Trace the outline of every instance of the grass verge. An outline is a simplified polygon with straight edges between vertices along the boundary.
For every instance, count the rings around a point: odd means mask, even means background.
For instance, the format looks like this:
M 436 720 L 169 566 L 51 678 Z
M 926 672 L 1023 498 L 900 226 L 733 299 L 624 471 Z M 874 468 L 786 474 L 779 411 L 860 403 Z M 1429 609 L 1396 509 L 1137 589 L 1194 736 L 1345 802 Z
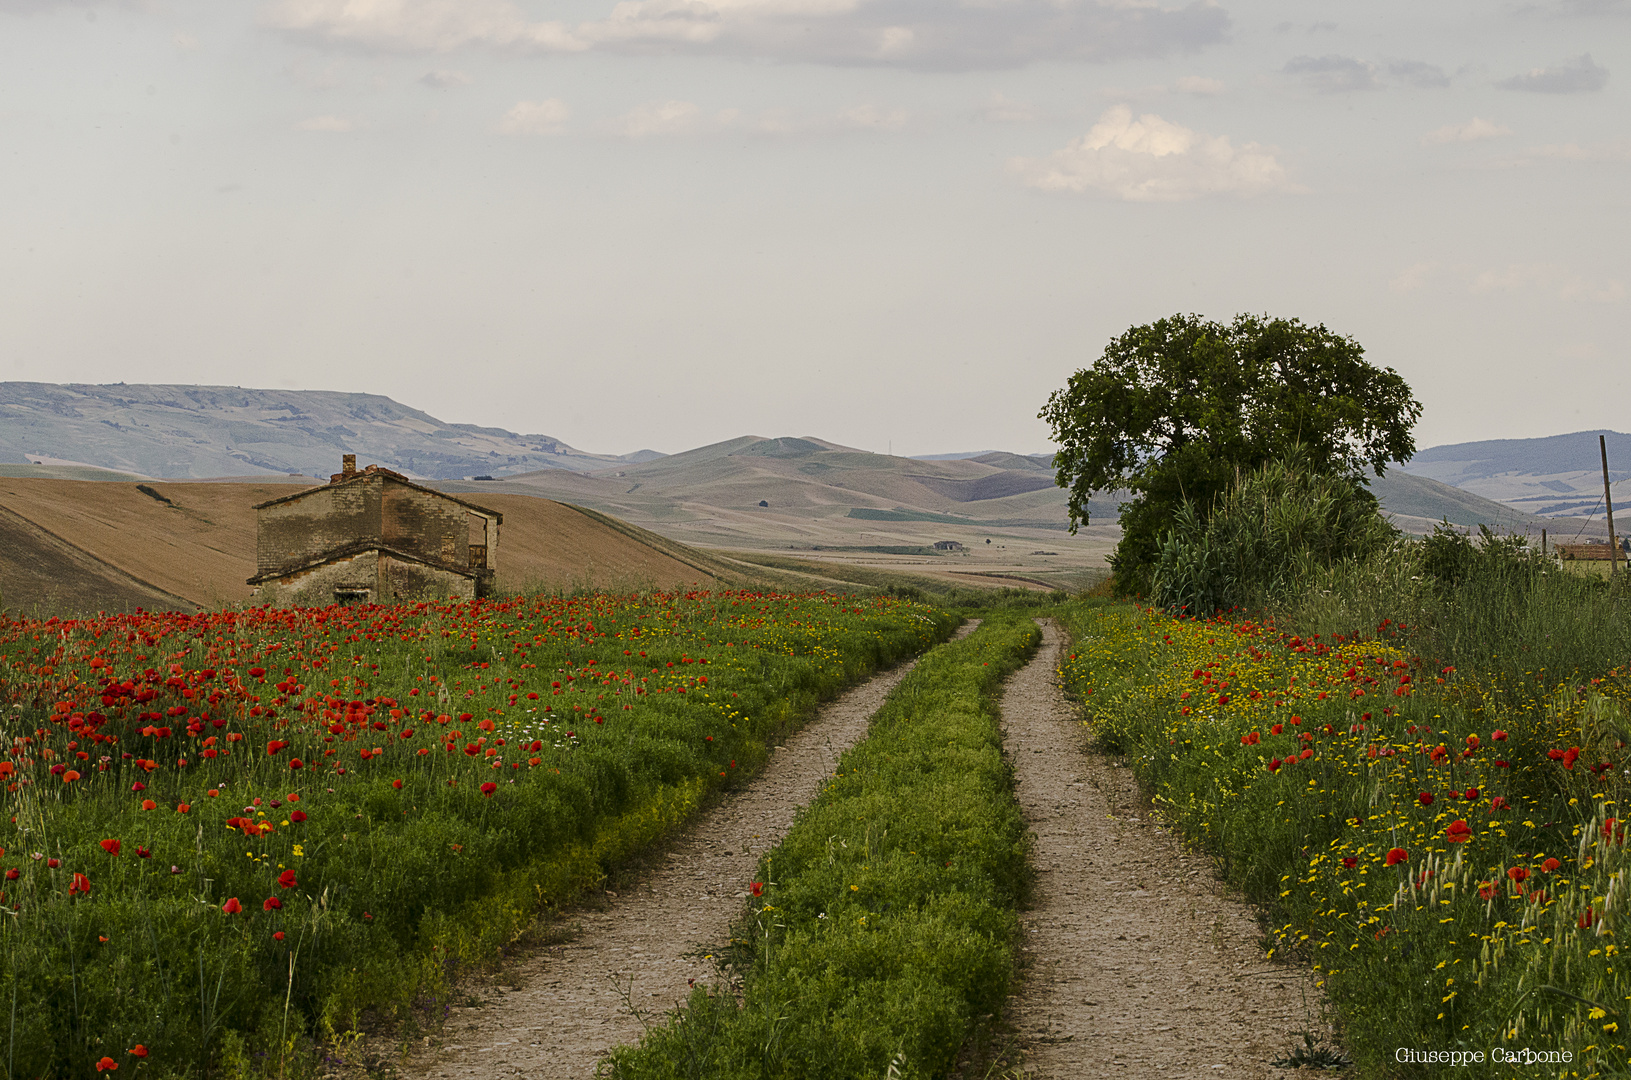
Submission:
M 976 1024 L 1001 1011 L 1013 969 L 1016 912 L 1029 886 L 1027 831 L 1012 790 L 1012 771 L 1001 752 L 998 699 L 1003 679 L 1028 659 L 1041 636 L 1031 620 L 1008 614 L 988 619 L 973 635 L 930 651 L 873 718 L 868 738 L 845 754 L 832 781 L 760 864 L 760 894 L 734 933 L 744 977 L 741 992 L 698 988 L 682 1011 L 635 1046 L 613 1052 L 613 1075 L 628 1080 L 726 1076 L 747 1079 L 943 1076 Z

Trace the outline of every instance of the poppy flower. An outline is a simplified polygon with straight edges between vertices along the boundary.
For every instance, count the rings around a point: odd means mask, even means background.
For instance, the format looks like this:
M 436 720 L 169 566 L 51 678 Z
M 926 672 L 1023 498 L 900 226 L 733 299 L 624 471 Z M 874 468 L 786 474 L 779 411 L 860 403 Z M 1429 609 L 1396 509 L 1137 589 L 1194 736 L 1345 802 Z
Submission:
M 1488 900 L 1492 899 L 1496 896 L 1497 890 L 1494 882 L 1480 882 L 1478 888 L 1478 894 L 1481 899 Z
M 1508 870 L 1506 876 L 1515 883 L 1520 883 L 1526 880 L 1530 876 L 1530 872 L 1526 867 L 1516 866 Z
M 130 789 L 133 792 L 140 792 L 146 790 L 146 785 L 138 780 L 133 783 Z
M 497 789 L 497 784 L 493 782 L 487 782 L 480 785 L 480 791 L 486 797 L 492 798 Z
M 62 778 L 65 783 L 70 783 L 80 779 L 80 774 L 75 770 L 69 769 L 62 774 Z
M 1471 838 L 1472 833 L 1466 822 L 1461 819 L 1457 819 L 1446 828 L 1445 835 L 1447 841 L 1451 843 L 1464 843 Z
M 243 909 L 241 904 L 237 897 L 231 898 L 222 905 L 222 910 L 228 914 L 235 914 L 240 913 Z
M 1562 865 L 1559 860 L 1555 858 L 1548 858 L 1541 866 L 1542 873 L 1550 873 L 1558 868 Z
M 1491 801 L 1490 813 L 1492 814 L 1501 809 L 1507 809 L 1509 805 L 1506 799 L 1502 796 L 1497 795 Z
M 70 896 L 76 895 L 88 895 L 91 890 L 91 884 L 87 876 L 82 873 L 74 873 L 68 892 Z
M 400 779 L 396 779 L 392 781 L 392 788 L 400 791 L 403 785 L 403 781 Z
M 16 881 L 20 876 L 20 871 L 16 868 L 8 868 L 5 873 L 5 877 L 7 880 Z
M 285 938 L 285 933 L 281 930 L 274 932 L 273 937 L 275 941 L 283 941 Z
M 750 891 L 752 896 L 757 897 L 762 896 L 764 887 L 763 882 L 753 882 L 750 886 Z
M 139 1058 L 144 1058 L 148 1056 L 149 1052 L 145 1045 L 138 1044 L 128 1052 L 132 1055 Z
M 101 1072 L 115 1070 L 119 1067 L 118 1063 L 111 1057 L 105 1056 L 96 1063 L 96 1071 Z
M 1283 763 L 1280 758 L 1274 758 L 1269 761 L 1266 767 L 1272 772 L 1277 772 Z
M 47 868 L 55 869 L 60 867 L 61 863 L 60 859 L 54 857 L 46 860 Z M 34 858 L 39 859 L 38 854 Z
M 263 903 L 263 910 L 268 912 L 282 908 L 282 902 L 277 896 L 270 896 Z
M 1406 850 L 1398 847 L 1389 850 L 1385 857 L 1385 865 L 1389 867 L 1402 863 L 1408 860 L 1408 854 Z
M 286 869 L 278 876 L 278 888 L 285 889 L 295 888 L 298 884 L 296 876 L 292 869 Z
M 155 801 L 149 799 L 143 801 L 141 804 L 141 809 L 145 811 L 150 811 L 156 809 L 157 805 Z
M 1508 737 L 1508 732 L 1498 729 L 1492 732 L 1491 738 L 1497 741 L 1506 741 Z
M 290 818 L 292 822 L 299 823 L 307 820 L 307 816 L 302 810 L 296 810 L 290 813 Z
M 1344 868 L 1353 869 L 1357 864 L 1357 859 L 1353 857 L 1344 857 L 1341 861 Z
M 1475 787 L 1466 790 L 1462 797 L 1469 801 L 1476 801 L 1479 797 L 1481 790 Z
M 289 768 L 292 770 L 298 770 L 302 768 L 304 764 L 301 758 L 293 758 L 289 763 Z
M 1434 801 L 1434 796 L 1428 792 L 1421 792 L 1418 796 L 1418 801 L 1423 806 L 1431 806 Z
M 190 804 L 186 803 L 179 803 L 176 808 L 176 812 L 184 814 L 190 812 Z
M 138 846 L 136 852 L 139 858 L 146 859 L 150 857 L 151 853 L 150 849 L 144 847 Z
M 1562 755 L 1562 761 L 1565 769 L 1571 770 L 1579 756 L 1580 752 L 1577 747 L 1572 747 Z
M 105 839 L 100 842 L 102 849 L 112 856 L 119 856 L 122 845 L 120 839 Z

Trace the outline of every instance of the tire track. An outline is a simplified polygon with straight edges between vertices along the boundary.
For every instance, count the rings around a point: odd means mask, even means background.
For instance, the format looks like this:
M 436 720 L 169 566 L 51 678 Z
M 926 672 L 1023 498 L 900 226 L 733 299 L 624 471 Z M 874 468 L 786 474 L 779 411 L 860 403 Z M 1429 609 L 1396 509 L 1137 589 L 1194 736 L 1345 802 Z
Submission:
M 500 986 L 480 1007 L 452 1009 L 439 1046 L 404 1064 L 403 1075 L 426 1080 L 500 1077 L 583 1078 L 595 1076 L 598 1063 L 612 1047 L 639 1040 L 645 1019 L 657 1019 L 688 997 L 691 981 L 714 980 L 718 969 L 704 954 L 718 949 L 728 938 L 730 921 L 740 913 L 760 855 L 781 840 L 798 809 L 816 795 L 844 751 L 864 737 L 871 717 L 915 664 L 915 659 L 876 676 L 821 707 L 814 718 L 775 750 L 761 773 L 742 790 L 701 815 L 661 859 L 661 865 L 609 900 L 605 910 L 578 912 L 576 938 L 519 960 L 504 979 L 520 988 L 506 993 Z M 978 623 L 971 620 L 955 636 L 965 637 Z
M 1022 1075 L 1048 1080 L 1084 1077 L 1254 1079 L 1292 1077 L 1295 1073 L 1269 1064 L 1289 1050 L 1295 1033 L 1307 1030 L 1329 1044 L 1332 1035 L 1319 1018 L 1322 996 L 1303 967 L 1266 961 L 1256 943 L 1262 934 L 1250 906 L 1226 895 L 1207 858 L 1187 850 L 1175 834 L 1149 819 L 1130 770 L 1087 746 L 1087 733 L 1056 682 L 1066 638 L 1051 620 L 1040 620 L 1045 635 L 1036 659 L 1012 679 L 1003 699 L 1004 742 L 1016 768 L 1019 800 L 1036 836 L 1037 885 L 1032 907 L 1022 915 L 1022 984 L 1010 1003 L 1007 1020 L 1015 1031 Z

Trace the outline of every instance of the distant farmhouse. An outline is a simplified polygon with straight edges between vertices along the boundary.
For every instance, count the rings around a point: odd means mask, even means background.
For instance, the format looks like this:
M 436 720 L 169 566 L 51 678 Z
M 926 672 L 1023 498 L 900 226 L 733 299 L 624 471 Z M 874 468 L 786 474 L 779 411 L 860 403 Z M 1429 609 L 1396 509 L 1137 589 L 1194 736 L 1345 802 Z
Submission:
M 960 542 L 953 540 L 940 540 L 933 543 L 933 550 L 944 552 L 959 552 L 965 550 L 965 546 Z
M 1626 540 L 1621 540 L 1617 557 L 1615 546 L 1603 541 L 1593 541 L 1577 544 L 1553 544 L 1553 550 L 1565 568 L 1582 573 L 1608 576 L 1616 562 L 1624 566 L 1631 565 L 1631 553 L 1627 550 Z
M 501 513 L 413 483 L 399 473 L 372 465 L 358 472 L 354 455 L 347 454 L 328 484 L 257 505 L 257 574 L 248 580 L 260 602 L 278 606 L 324 606 L 335 603 L 382 603 L 421 598 L 477 598 L 492 592 Z

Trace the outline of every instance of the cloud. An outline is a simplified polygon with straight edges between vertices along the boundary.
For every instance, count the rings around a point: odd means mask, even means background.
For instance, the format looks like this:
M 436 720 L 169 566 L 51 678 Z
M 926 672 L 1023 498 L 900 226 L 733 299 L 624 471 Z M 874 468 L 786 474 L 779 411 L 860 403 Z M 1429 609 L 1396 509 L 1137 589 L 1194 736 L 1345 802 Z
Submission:
M 347 119 L 332 115 L 321 115 L 308 118 L 300 122 L 296 125 L 299 130 L 334 133 L 347 132 L 353 130 L 353 124 Z
M 621 0 L 605 18 L 581 22 L 533 21 L 512 0 L 272 0 L 262 15 L 268 25 L 313 42 L 375 51 L 444 53 L 475 47 L 537 53 L 604 51 L 630 53 L 700 53 L 854 66 L 869 65 L 941 70 L 1009 68 L 1046 60 L 1106 61 L 1190 51 L 1221 41 L 1229 25 L 1229 15 L 1213 0 L 1197 0 L 1169 8 L 1154 0 L 1004 0 L 952 3 L 941 0 Z
M 1221 80 L 1194 76 L 1186 76 L 1177 80 L 1176 87 L 1181 92 L 1199 96 L 1214 96 L 1223 94 L 1227 88 Z
M 443 69 L 428 71 L 418 80 L 422 84 L 435 89 L 449 89 L 469 85 L 474 81 L 471 77 L 459 71 Z
M 1314 90 L 1327 93 L 1351 92 L 1378 89 L 1380 85 L 1376 78 L 1376 66 L 1368 61 L 1337 55 L 1315 56 L 1296 56 L 1282 68 L 1284 73 L 1296 77 L 1306 86 Z
M 1504 267 L 1485 269 L 1474 276 L 1469 287 L 1474 294 L 1498 293 L 1543 295 L 1566 301 L 1598 303 L 1619 303 L 1626 298 L 1626 289 L 1623 283 L 1615 279 L 1592 281 L 1555 264 L 1534 263 L 1530 264 L 1510 264 Z
M 1421 139 L 1422 145 L 1437 145 L 1472 142 L 1513 135 L 1512 129 L 1475 116 L 1468 123 L 1447 125 L 1426 134 Z
M 1030 123 L 1038 118 L 1037 110 L 1030 105 L 1011 99 L 1000 93 L 995 93 L 991 101 L 982 113 L 987 120 L 998 123 Z
M 511 135 L 551 135 L 563 132 L 571 111 L 564 102 L 555 97 L 540 101 L 520 101 L 508 111 L 498 125 L 500 133 Z
M 1398 273 L 1389 283 L 1390 290 L 1397 293 L 1407 293 L 1417 291 L 1425 286 L 1428 278 L 1437 268 L 1437 262 L 1421 262 L 1406 268 Z
M 1399 61 L 1390 64 L 1388 70 L 1390 76 L 1407 86 L 1419 89 L 1430 89 L 1448 87 L 1451 83 L 1450 78 L 1441 67 L 1420 61 Z
M 1495 84 L 1499 89 L 1543 93 L 1577 93 L 1602 90 L 1608 81 L 1609 70 L 1593 62 L 1591 55 L 1587 53 L 1549 67 L 1537 68 L 1499 81 Z
M 663 102 L 650 102 L 638 106 L 615 121 L 614 128 L 627 138 L 641 138 L 657 135 L 671 135 L 687 133 L 696 130 L 701 126 L 702 116 L 700 109 L 694 102 L 671 100 Z
M 1269 148 L 1252 143 L 1236 149 L 1226 137 L 1202 134 L 1147 113 L 1135 119 L 1127 106 L 1119 105 L 1106 110 L 1086 135 L 1044 159 L 1016 159 L 1010 167 L 1027 186 L 1043 191 L 1100 195 L 1131 201 L 1182 201 L 1209 195 L 1253 195 L 1296 190 Z

